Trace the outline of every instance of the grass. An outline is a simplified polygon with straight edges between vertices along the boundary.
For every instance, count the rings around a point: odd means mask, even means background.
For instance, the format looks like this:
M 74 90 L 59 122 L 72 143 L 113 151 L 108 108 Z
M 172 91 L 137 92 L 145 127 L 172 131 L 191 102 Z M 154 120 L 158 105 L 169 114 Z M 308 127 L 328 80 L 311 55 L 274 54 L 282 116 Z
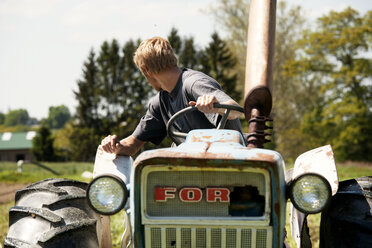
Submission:
M 111 234 L 112 240 L 112 247 L 115 248 L 120 248 L 121 246 L 121 238 L 124 231 L 124 210 L 123 210 L 118 213 L 110 217 Z
M 0 204 L 0 239 L 1 243 L 0 247 L 2 247 L 3 241 L 5 239 L 8 229 L 8 223 L 9 219 L 8 212 L 10 207 L 14 206 L 14 201 L 11 202 L 3 204 Z
M 83 181 L 90 181 L 80 175 L 85 171 L 93 172 L 93 163 L 81 162 L 41 162 L 41 164 L 49 168 L 58 173 L 57 175 L 34 164 L 23 164 L 22 169 L 22 173 L 17 172 L 17 164 L 14 162 L 0 162 L 0 182 L 13 183 L 32 183 L 44 179 L 53 177 L 56 178 L 66 178 L 78 180 Z
M 85 179 L 81 177 L 82 172 L 87 171 L 92 171 L 93 167 L 93 163 L 85 163 L 70 162 L 66 163 L 41 163 L 45 165 L 61 174 L 59 177 L 34 165 L 30 164 L 23 165 L 23 173 L 17 173 L 17 167 L 15 163 L 0 163 L 0 182 L 15 183 L 32 183 L 47 178 L 53 177 L 74 179 L 76 180 L 89 181 L 89 179 Z M 340 181 L 358 177 L 372 175 L 372 164 L 345 163 L 347 164 L 337 164 L 338 176 Z M 111 231 L 113 244 L 113 248 L 120 247 L 120 241 L 124 226 L 124 213 L 122 211 L 117 214 L 111 216 Z M 10 203 L 0 204 L 0 239 L 2 243 L 7 233 L 8 225 L 8 211 L 10 207 L 14 205 L 14 202 L 8 202 Z M 315 215 L 310 215 L 308 219 L 313 247 L 319 247 L 319 229 L 321 214 L 317 214 Z M 289 202 L 287 208 L 287 218 L 286 227 L 288 235 L 287 241 L 291 247 L 297 247 L 290 233 L 289 218 Z

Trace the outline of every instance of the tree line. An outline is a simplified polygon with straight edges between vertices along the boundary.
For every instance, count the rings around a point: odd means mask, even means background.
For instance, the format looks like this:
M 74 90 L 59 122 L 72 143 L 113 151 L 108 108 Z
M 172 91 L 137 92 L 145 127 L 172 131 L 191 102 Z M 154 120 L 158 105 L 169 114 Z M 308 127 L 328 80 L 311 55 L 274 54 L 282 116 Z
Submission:
M 372 91 L 372 10 L 367 11 L 364 15 L 349 7 L 339 12 L 331 11 L 316 20 L 315 25 L 311 25 L 304 17 L 303 10 L 298 6 L 290 6 L 284 1 L 280 1 L 277 7 L 273 92 L 273 108 L 272 115 L 274 119 L 273 141 L 269 146 L 282 154 L 285 159 L 293 159 L 303 152 L 322 145 L 331 144 L 337 160 L 372 161 Z M 227 41 L 233 49 L 234 54 L 245 61 L 246 37 L 247 33 L 249 0 L 219 0 L 217 5 L 212 8 L 211 12 L 230 37 Z M 244 65 L 238 65 L 237 71 L 239 80 L 238 85 L 243 85 L 244 75 Z
M 348 160 L 371 161 L 372 139 L 372 62 L 371 58 L 372 32 L 372 11 L 367 11 L 363 16 L 351 8 L 347 8 L 339 12 L 332 11 L 321 17 L 311 26 L 299 6 L 289 6 L 282 0 L 277 6 L 277 19 L 274 70 L 273 99 L 273 111 L 274 125 L 272 142 L 266 147 L 279 151 L 286 160 L 293 159 L 306 150 L 328 144 L 332 145 L 338 161 Z M 77 89 L 74 94 L 78 104 L 74 114 L 64 127 L 54 134 L 54 147 L 59 153 L 59 158 L 85 161 L 94 159 L 95 151 L 102 138 L 109 134 L 116 133 L 120 138 L 130 135 L 145 112 L 148 101 L 155 93 L 134 64 L 132 58 L 140 40 L 129 40 L 121 46 L 116 39 L 103 42 L 97 52 L 92 48 L 83 66 L 81 78 L 77 82 Z M 249 2 L 248 0 L 220 0 L 211 8 L 211 13 L 227 34 L 227 39 L 222 39 L 216 31 L 211 36 L 210 42 L 202 48 L 196 44 L 193 37 L 181 37 L 176 28 L 172 28 L 167 36 L 179 59 L 179 66 L 203 71 L 216 79 L 230 96 L 242 103 L 244 79 Z M 161 146 L 168 146 L 170 141 L 166 139 Z M 154 147 L 149 143 L 145 149 Z
M 7 131 L 20 131 L 29 130 L 32 126 L 41 124 L 42 125 L 46 125 L 52 129 L 59 129 L 63 128 L 66 123 L 70 120 L 71 116 L 70 111 L 67 106 L 62 104 L 63 105 L 49 107 L 48 117 L 40 120 L 30 116 L 27 110 L 22 108 L 18 109 L 10 110 L 5 114 L 0 112 L 0 129 L 2 132 Z

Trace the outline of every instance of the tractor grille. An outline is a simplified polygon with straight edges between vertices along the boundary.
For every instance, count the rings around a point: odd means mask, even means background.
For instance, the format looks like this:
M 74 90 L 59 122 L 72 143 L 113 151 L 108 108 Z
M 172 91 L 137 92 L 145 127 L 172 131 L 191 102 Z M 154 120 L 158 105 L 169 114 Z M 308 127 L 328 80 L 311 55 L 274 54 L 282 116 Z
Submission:
M 262 248 L 271 247 L 272 243 L 272 227 L 244 228 L 240 228 L 228 227 L 224 228 L 218 227 L 207 227 L 209 228 L 201 227 L 174 227 L 170 226 L 166 227 L 160 226 L 151 226 L 145 226 L 146 243 L 146 247 L 157 248 L 203 248 L 207 247 L 216 248 Z
M 148 218 L 155 217 L 226 217 L 261 216 L 265 213 L 264 209 L 268 199 L 266 195 L 268 188 L 268 180 L 262 172 L 242 171 L 237 170 L 223 171 L 205 171 L 201 170 L 193 171 L 184 171 L 177 169 L 167 170 L 167 166 L 164 170 L 156 171 L 150 171 L 144 179 L 146 185 L 142 193 L 145 202 L 144 209 Z M 231 192 L 229 202 L 216 202 L 212 203 L 206 201 L 206 189 L 209 187 L 222 187 L 227 189 Z M 193 203 L 181 201 L 178 191 L 184 187 L 195 187 L 201 190 L 202 200 Z M 174 187 L 175 191 L 173 199 L 168 199 L 163 202 L 158 202 L 154 199 L 156 187 L 167 187 L 169 186 Z M 231 204 L 238 204 L 242 202 L 250 203 L 246 211 L 234 212 L 234 208 Z M 248 195 L 248 200 L 242 199 Z

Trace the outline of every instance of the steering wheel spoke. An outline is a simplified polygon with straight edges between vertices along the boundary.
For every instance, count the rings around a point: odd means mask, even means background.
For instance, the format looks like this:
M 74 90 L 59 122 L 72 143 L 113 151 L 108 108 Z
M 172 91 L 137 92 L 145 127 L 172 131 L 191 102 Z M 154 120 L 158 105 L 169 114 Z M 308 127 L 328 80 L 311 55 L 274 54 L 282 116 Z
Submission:
M 225 126 L 227 122 L 228 117 L 230 112 L 230 109 L 226 109 L 224 114 L 217 127 L 217 129 L 223 129 Z

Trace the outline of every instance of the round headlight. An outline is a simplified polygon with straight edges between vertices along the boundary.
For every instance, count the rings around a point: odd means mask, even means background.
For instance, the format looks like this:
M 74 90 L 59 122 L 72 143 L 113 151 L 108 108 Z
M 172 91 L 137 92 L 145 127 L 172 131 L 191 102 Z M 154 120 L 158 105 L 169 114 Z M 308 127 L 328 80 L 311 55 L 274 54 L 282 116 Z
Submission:
M 321 176 L 316 174 L 304 174 L 296 179 L 291 185 L 290 196 L 292 202 L 296 208 L 300 211 L 304 213 L 312 214 L 317 213 L 323 210 L 325 206 L 329 203 L 331 196 L 331 188 L 327 180 Z
M 97 212 L 104 215 L 111 215 L 116 213 L 123 209 L 128 197 L 128 191 L 125 185 L 122 180 L 118 177 L 110 175 L 102 175 L 97 177 L 88 185 L 87 194 L 88 201 L 91 207 Z

